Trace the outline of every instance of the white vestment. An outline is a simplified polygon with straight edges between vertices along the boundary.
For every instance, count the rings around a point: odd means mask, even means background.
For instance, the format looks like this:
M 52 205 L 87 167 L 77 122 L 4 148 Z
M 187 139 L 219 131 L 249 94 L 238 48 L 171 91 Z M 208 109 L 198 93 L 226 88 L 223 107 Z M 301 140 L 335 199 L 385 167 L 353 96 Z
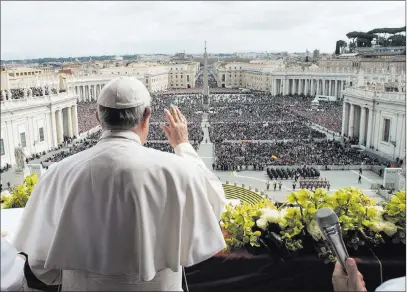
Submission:
M 48 284 L 57 284 L 61 282 L 59 275 L 62 270 L 62 290 L 181 290 L 181 266 L 190 266 L 208 259 L 226 246 L 219 224 L 220 217 L 226 202 L 222 186 L 217 178 L 206 166 L 189 143 L 181 144 L 175 148 L 176 155 L 144 147 L 137 135 L 129 131 L 114 131 L 106 130 L 96 146 L 65 159 L 44 174 L 36 186 L 26 206 L 14 243 L 16 248 L 28 254 L 30 266 L 38 278 Z M 151 281 L 151 286 L 144 281 Z
M 22 289 L 24 281 L 24 266 L 25 260 L 17 255 L 17 250 L 5 239 L 1 237 L 1 291 L 19 291 Z

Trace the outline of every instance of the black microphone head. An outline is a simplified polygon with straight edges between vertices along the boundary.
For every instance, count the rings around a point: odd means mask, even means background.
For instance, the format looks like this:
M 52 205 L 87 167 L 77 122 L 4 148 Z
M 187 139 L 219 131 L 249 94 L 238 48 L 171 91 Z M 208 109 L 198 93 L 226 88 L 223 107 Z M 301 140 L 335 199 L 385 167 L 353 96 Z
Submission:
M 319 209 L 316 214 L 316 219 L 318 224 L 320 228 L 325 228 L 333 226 L 338 223 L 339 223 L 338 217 L 334 211 L 330 208 L 326 207 Z

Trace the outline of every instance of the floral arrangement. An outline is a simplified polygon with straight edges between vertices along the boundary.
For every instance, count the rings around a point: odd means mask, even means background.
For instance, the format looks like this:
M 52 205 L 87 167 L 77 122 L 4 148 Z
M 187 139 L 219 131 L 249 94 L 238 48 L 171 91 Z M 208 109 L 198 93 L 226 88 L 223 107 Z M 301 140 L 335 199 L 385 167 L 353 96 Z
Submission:
M 307 190 L 302 190 L 290 193 L 287 197 L 287 202 L 277 208 L 272 202 L 263 201 L 255 205 L 250 205 L 246 203 L 236 206 L 228 205 L 221 219 L 221 226 L 227 235 L 225 239 L 229 250 L 241 247 L 259 248 L 263 247 L 273 254 L 277 253 L 280 257 L 289 256 L 305 249 L 310 251 L 314 250 L 327 262 L 336 260 L 323 236 L 317 224 L 315 215 L 318 209 L 329 206 L 338 216 L 343 233 L 344 240 L 349 249 L 358 250 L 361 246 L 374 247 L 385 242 L 385 238 L 391 238 L 394 244 L 402 241 L 405 245 L 405 207 L 406 201 L 405 190 L 394 194 L 389 202 L 382 206 L 377 204 L 375 200 L 365 195 L 357 188 L 350 187 L 348 188 L 340 189 L 330 196 L 325 189 L 318 189 L 314 192 Z
M 24 183 L 14 188 L 9 195 L 1 195 L 1 209 L 14 208 L 23 208 L 26 204 L 34 188 L 34 187 L 38 180 L 37 174 L 28 175 L 24 180 Z
M 387 222 L 390 222 L 396 226 L 397 230 L 394 235 L 392 239 L 393 243 L 397 243 L 401 242 L 406 244 L 406 194 L 405 190 L 396 193 L 392 196 L 390 201 L 385 205 L 384 209 L 384 213 L 383 217 L 385 218 Z M 393 232 L 396 229 L 391 225 L 386 227 Z

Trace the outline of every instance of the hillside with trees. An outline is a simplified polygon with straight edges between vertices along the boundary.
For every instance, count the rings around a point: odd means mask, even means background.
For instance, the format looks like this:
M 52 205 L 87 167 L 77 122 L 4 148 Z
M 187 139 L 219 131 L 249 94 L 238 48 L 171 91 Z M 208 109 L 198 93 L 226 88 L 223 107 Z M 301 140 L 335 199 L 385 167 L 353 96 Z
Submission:
M 366 32 L 358 31 L 353 31 L 345 34 L 349 41 L 349 43 L 343 40 L 339 40 L 336 42 L 335 53 L 337 55 L 341 53 L 341 49 L 349 48 L 349 52 L 354 52 L 356 47 L 371 47 L 374 39 L 376 40 L 376 44 L 382 46 L 406 46 L 406 26 L 402 27 L 396 28 L 376 28 Z

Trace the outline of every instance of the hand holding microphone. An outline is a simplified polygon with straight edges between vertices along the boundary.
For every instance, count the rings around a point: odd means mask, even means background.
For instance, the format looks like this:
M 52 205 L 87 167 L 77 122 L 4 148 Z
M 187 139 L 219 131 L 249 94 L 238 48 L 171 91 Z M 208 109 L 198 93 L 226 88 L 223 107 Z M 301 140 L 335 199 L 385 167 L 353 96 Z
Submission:
M 334 291 L 367 291 L 364 283 L 362 274 L 358 271 L 355 260 L 351 258 L 350 259 L 342 237 L 342 233 L 338 218 L 335 212 L 329 208 L 320 208 L 316 214 L 316 220 L 325 238 L 329 243 L 333 249 L 338 260 L 335 267 L 332 280 L 334 288 Z
M 346 260 L 349 256 L 344 243 L 342 236 L 342 231 L 340 226 L 338 217 L 335 212 L 331 209 L 326 207 L 318 210 L 316 214 L 316 218 L 318 225 L 322 232 L 325 238 L 329 243 L 333 249 L 339 262 L 345 270 L 346 264 Z

